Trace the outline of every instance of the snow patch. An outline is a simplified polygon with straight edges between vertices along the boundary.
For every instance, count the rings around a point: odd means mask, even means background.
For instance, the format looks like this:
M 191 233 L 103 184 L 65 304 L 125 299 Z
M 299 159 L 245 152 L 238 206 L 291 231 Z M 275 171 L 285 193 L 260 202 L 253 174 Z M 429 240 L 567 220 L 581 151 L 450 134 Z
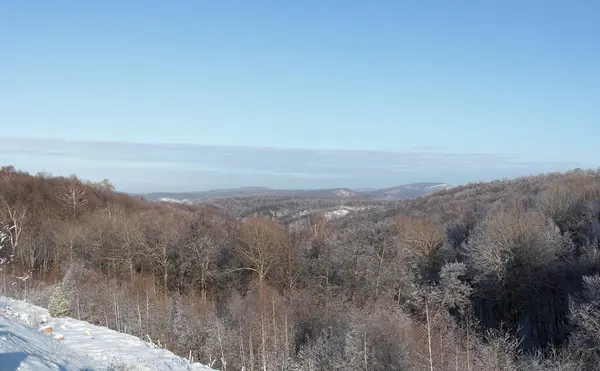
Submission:
M 7 370 L 58 370 L 63 371 L 102 370 L 121 365 L 125 365 L 130 369 L 149 371 L 177 370 L 208 371 L 213 369 L 198 363 L 193 363 L 164 349 L 156 348 L 151 344 L 131 335 L 122 333 L 68 317 L 54 318 L 49 315 L 47 310 L 23 301 L 0 296 L 0 371 Z M 60 333 L 55 333 L 56 329 L 60 329 Z
M 193 204 L 193 201 L 186 199 L 178 199 L 166 197 L 162 197 L 164 198 L 160 198 L 156 201 L 163 202 L 173 203 L 184 204 Z
M 336 210 L 323 213 L 323 215 L 326 219 L 330 219 L 338 217 L 342 217 L 350 213 L 350 210 L 349 210 L 345 208 L 341 208 L 341 209 Z
M 350 197 L 354 196 L 354 192 L 344 189 L 338 189 L 340 190 L 335 190 L 334 193 L 336 195 L 339 197 Z
M 446 189 L 451 188 L 451 186 L 447 184 L 443 183 L 444 184 L 439 184 L 431 186 L 425 187 L 428 189 Z
M 326 219 L 330 220 L 335 218 L 339 218 L 347 215 L 351 213 L 352 212 L 358 211 L 366 209 L 365 207 L 357 207 L 341 206 L 334 210 L 325 212 L 322 214 Z

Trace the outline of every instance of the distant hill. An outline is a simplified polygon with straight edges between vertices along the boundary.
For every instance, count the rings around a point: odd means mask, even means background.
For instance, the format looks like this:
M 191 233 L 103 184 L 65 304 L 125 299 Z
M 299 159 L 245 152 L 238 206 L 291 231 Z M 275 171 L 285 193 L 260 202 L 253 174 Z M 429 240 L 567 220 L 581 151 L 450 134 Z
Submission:
M 360 193 L 365 196 L 379 199 L 398 200 L 413 198 L 442 190 L 452 188 L 448 184 L 440 183 L 420 182 L 422 183 L 414 183 L 405 185 L 401 185 L 388 188 L 364 191 Z
M 146 199 L 152 201 L 160 201 L 184 203 L 193 203 L 213 198 L 255 196 L 278 197 L 298 197 L 331 198 L 349 199 L 352 198 L 363 198 L 393 200 L 401 200 L 420 196 L 436 192 L 437 191 L 450 188 L 446 183 L 421 182 L 380 189 L 368 189 L 354 190 L 347 188 L 321 189 L 309 190 L 282 190 L 263 187 L 246 187 L 226 189 L 217 189 L 206 191 L 173 193 L 175 192 L 160 192 L 141 195 Z

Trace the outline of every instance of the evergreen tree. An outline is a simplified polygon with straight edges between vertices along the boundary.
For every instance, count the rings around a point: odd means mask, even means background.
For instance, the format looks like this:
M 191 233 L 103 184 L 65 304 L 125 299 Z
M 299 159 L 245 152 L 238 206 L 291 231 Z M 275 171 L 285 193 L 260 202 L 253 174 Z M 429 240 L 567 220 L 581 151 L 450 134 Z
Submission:
M 59 285 L 54 291 L 50 297 L 48 306 L 49 314 L 53 317 L 62 317 L 69 316 L 70 314 L 68 301 L 65 294 Z

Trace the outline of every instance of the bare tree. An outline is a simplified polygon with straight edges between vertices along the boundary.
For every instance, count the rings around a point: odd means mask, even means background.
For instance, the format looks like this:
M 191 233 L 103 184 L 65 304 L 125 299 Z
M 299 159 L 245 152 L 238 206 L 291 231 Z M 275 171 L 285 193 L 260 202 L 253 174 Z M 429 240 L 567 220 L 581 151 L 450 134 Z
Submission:
M 279 256 L 284 244 L 288 243 L 286 230 L 275 222 L 265 218 L 257 217 L 253 217 L 244 222 L 241 229 L 241 236 L 240 240 L 243 254 L 249 263 L 248 269 L 254 271 L 258 280 L 261 311 L 261 339 L 262 363 L 263 371 L 267 371 L 266 339 L 265 316 L 266 312 L 265 305 L 265 282 L 266 278 Z
M 190 237 L 188 244 L 194 255 L 195 261 L 200 265 L 197 267 L 200 271 L 200 282 L 201 298 L 206 301 L 207 299 L 208 278 L 211 260 L 211 255 L 215 245 L 212 239 L 207 235 L 199 235 L 197 234 Z
M 425 272 L 435 265 L 441 263 L 443 256 L 443 252 L 445 236 L 442 226 L 432 218 L 415 219 L 407 216 L 396 217 L 396 231 L 399 237 L 399 244 L 401 255 L 405 256 L 419 268 Z
M 124 208 L 120 205 L 109 204 L 108 211 L 111 219 L 115 225 L 121 243 L 120 250 L 121 250 L 120 254 L 129 273 L 130 278 L 133 282 L 134 270 L 135 272 L 134 266 L 135 262 L 140 255 L 140 243 L 143 239 L 141 231 L 141 227 L 142 223 L 140 215 L 127 213 Z
M 24 226 L 28 218 L 28 208 L 26 204 L 19 201 L 11 203 L 4 198 L 1 198 L 2 204 L 0 208 L 0 219 L 4 224 L 8 226 L 8 237 L 12 251 L 12 255 L 16 253 L 22 236 Z
M 172 261 L 171 252 L 177 242 L 183 226 L 177 215 L 173 211 L 162 214 L 158 214 L 154 212 L 146 213 L 144 218 L 148 220 L 149 224 L 145 234 L 141 241 L 144 253 L 148 255 L 152 263 L 162 277 L 164 296 L 168 295 L 168 288 Z
M 66 252 L 62 254 L 68 256 L 68 260 L 71 264 L 75 260 L 76 252 L 77 247 L 82 237 L 82 229 L 79 224 L 75 223 L 68 223 L 63 225 L 61 229 L 55 229 L 53 232 L 55 236 L 58 247 L 66 249 Z
M 64 204 L 69 213 L 71 218 L 76 218 L 86 205 L 87 205 L 88 201 L 85 197 L 86 193 L 86 188 L 83 186 L 75 182 L 71 182 L 68 186 L 64 186 L 63 193 L 58 196 L 58 197 Z

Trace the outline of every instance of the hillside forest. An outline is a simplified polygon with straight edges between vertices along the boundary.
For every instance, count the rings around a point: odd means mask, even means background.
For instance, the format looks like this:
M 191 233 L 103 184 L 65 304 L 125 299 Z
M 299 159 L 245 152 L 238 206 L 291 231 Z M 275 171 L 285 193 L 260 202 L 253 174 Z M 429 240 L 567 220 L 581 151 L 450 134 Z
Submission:
M 69 305 L 64 314 L 141 337 L 219 370 L 469 370 L 597 370 L 600 363 L 600 171 L 578 170 L 460 186 L 422 197 L 400 201 L 274 197 L 230 197 L 190 205 L 155 202 L 116 192 L 108 180 L 97 183 L 40 173 L 32 175 L 9 166 L 0 169 L 0 225 L 5 236 L 0 253 L 0 294 L 48 306 L 51 297 L 63 297 Z M 352 212 L 332 218 L 321 210 L 351 206 Z

